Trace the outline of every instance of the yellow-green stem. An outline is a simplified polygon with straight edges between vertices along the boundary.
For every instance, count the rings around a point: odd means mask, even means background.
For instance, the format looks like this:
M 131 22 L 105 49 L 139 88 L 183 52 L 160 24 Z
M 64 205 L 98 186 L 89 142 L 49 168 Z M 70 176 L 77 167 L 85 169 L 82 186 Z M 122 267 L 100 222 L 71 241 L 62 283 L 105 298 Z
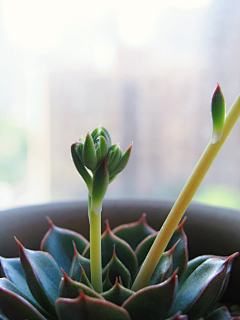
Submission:
M 240 116 L 240 94 L 229 111 L 225 120 L 223 135 L 221 140 L 214 144 L 210 141 L 197 164 L 170 212 L 158 234 L 137 276 L 131 289 L 135 291 L 147 286 L 153 272 L 171 237 L 184 214 L 195 193 L 200 185 L 218 153 L 228 136 Z
M 91 198 L 89 195 L 88 212 L 90 223 L 90 254 L 91 276 L 91 283 L 93 287 L 97 292 L 101 293 L 102 291 L 102 274 L 101 241 L 101 213 L 97 215 L 93 212 L 91 210 Z

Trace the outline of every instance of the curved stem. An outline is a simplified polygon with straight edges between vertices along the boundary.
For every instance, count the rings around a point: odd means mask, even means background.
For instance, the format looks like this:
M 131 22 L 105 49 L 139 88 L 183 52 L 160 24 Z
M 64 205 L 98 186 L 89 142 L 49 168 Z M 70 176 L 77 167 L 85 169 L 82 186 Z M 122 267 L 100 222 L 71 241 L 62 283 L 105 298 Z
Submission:
M 91 197 L 89 196 L 88 208 L 88 212 L 90 224 L 90 254 L 91 276 L 91 283 L 93 287 L 97 292 L 101 293 L 102 291 L 102 268 L 101 247 L 101 213 L 97 215 L 93 212 L 91 210 Z
M 223 135 L 221 140 L 213 145 L 212 140 L 211 140 L 206 148 L 188 180 L 170 212 L 158 234 L 137 276 L 132 287 L 132 290 L 136 291 L 146 286 L 147 285 L 156 266 L 167 245 L 193 197 L 221 148 L 238 119 L 240 115 L 240 94 L 229 111 L 225 120 Z

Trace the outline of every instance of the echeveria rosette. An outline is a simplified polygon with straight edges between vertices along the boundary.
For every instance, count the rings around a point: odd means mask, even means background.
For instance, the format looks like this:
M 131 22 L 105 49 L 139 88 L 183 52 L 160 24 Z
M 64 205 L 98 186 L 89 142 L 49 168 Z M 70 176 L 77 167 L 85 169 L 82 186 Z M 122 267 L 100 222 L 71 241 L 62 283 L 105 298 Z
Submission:
M 112 145 L 110 133 L 105 128 L 100 125 L 98 128 L 94 129 L 91 133 L 87 133 L 85 140 L 80 139 L 72 145 L 71 150 L 73 160 L 76 167 L 86 184 L 88 188 L 91 201 L 91 210 L 97 214 L 101 213 L 101 205 L 109 184 L 126 166 L 130 156 L 132 145 L 132 143 L 123 155 L 119 144 Z
M 18 240 L 20 258 L 1 258 L 2 278 L 0 278 L 0 319 L 7 320 L 23 319 L 40 320 L 95 320 L 103 319 L 114 320 L 118 319 L 127 320 L 165 319 L 172 320 L 220 320 L 240 319 L 237 317 L 232 317 L 225 307 L 214 310 L 214 306 L 218 301 L 226 286 L 235 254 L 229 257 L 207 256 L 201 256 L 187 262 L 187 238 L 183 228 L 183 221 L 178 227 L 169 244 L 169 249 L 160 259 L 150 283 L 142 289 L 134 292 L 131 287 L 136 271 L 144 257 L 140 257 L 137 253 L 146 251 L 146 247 L 152 246 L 148 239 L 156 235 L 156 231 L 147 224 L 144 214 L 139 221 L 123 225 L 111 230 L 108 222 L 102 237 L 102 246 L 107 249 L 108 256 L 104 251 L 103 268 L 104 291 L 100 294 L 95 291 L 90 283 L 91 277 L 89 270 L 89 243 L 84 237 L 77 233 L 66 229 L 56 227 L 49 218 L 50 228 L 44 237 L 41 244 L 41 251 L 27 250 Z M 180 275 L 178 270 L 182 270 Z

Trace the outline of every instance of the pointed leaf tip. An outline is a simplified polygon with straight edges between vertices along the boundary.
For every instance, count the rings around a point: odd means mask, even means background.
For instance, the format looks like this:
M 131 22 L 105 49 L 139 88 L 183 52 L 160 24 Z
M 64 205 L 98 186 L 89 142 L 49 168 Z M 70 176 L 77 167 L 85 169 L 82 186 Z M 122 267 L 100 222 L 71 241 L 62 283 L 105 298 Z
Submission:
M 214 144 L 221 140 L 223 132 L 225 120 L 225 112 L 226 114 L 225 105 L 225 100 L 221 89 L 219 84 L 217 84 L 217 86 L 213 94 L 211 106 L 212 118 L 213 126 L 212 143 Z

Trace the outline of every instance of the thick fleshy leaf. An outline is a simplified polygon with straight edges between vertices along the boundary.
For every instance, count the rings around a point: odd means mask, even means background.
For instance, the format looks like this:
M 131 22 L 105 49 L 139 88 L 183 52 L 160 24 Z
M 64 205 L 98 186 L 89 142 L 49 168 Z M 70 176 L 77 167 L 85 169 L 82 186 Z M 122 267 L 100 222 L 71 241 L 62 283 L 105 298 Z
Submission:
M 113 285 L 110 280 L 109 277 L 109 270 L 107 270 L 107 273 L 105 278 L 103 282 L 103 292 L 110 290 L 113 286 Z
M 220 308 L 219 308 L 210 313 L 205 319 L 206 320 L 235 320 L 240 319 L 240 317 L 232 317 L 227 308 L 226 307 L 222 307 Z
M 123 285 L 127 288 L 129 288 L 131 284 L 131 276 L 129 271 L 124 265 L 118 258 L 115 251 L 115 244 L 114 246 L 113 255 L 111 260 L 110 261 L 105 267 L 102 274 L 103 278 L 105 278 L 108 272 L 109 274 L 109 278 L 112 284 L 115 280 L 117 278 L 121 278 Z
M 55 226 L 49 218 L 50 229 L 45 235 L 41 243 L 41 250 L 45 251 L 52 255 L 52 256 L 56 261 L 60 268 L 63 268 L 66 273 L 69 274 L 72 264 L 74 252 L 73 241 L 79 253 L 82 253 L 86 247 L 89 243 L 83 236 L 73 231 Z
M 61 298 L 57 299 L 56 304 L 57 313 L 60 320 L 97 320 L 101 319 L 114 320 L 131 320 L 130 316 L 126 310 L 108 301 L 94 298 L 86 296 L 82 290 L 78 298 L 72 299 Z
M 81 290 L 87 295 L 94 298 L 103 299 L 102 296 L 92 289 L 84 284 L 79 282 L 73 281 L 70 277 L 69 278 L 65 272 L 63 272 L 64 276 L 61 281 L 59 287 L 59 296 L 63 298 L 77 298 L 79 295 L 80 290 Z
M 146 219 L 146 215 L 147 214 L 143 213 L 140 219 L 136 222 L 125 224 L 124 224 L 113 229 L 113 233 L 124 240 L 131 246 L 133 250 L 135 250 L 139 243 L 143 241 L 146 237 L 157 232 L 156 231 L 148 225 Z
M 91 283 L 90 282 L 90 281 L 85 272 L 82 266 L 81 267 L 81 274 L 79 283 L 80 282 L 84 284 L 92 289 L 94 289 Z
M 177 276 L 175 272 L 171 278 L 160 284 L 146 287 L 138 291 L 132 295 L 124 302 L 122 306 L 128 311 L 131 317 L 131 320 L 157 320 L 155 319 L 162 320 L 166 319 L 166 317 L 171 307 L 175 297 L 177 288 Z
M 49 319 L 49 320 L 53 318 L 49 315 L 49 314 L 45 312 L 45 310 L 41 308 L 41 307 L 31 295 L 31 299 L 29 299 L 29 296 L 27 296 L 24 294 L 20 285 L 17 286 L 11 282 L 8 278 L 2 277 L 4 278 L 0 278 L 0 288 L 6 290 L 8 290 L 17 295 L 25 299 L 43 315 Z M 1 320 L 1 316 L 0 318 Z
M 26 300 L 20 296 L 6 289 L 0 288 L 0 308 L 3 313 L 11 320 L 13 319 L 16 320 L 28 319 L 35 320 L 47 320 L 44 316 L 40 314 L 40 312 L 36 309 Z
M 20 288 L 23 297 L 27 298 L 27 300 L 34 304 L 38 304 L 37 303 L 28 287 L 22 267 L 21 263 L 20 258 L 2 258 L 1 256 L 1 265 L 2 271 L 5 277 L 6 277 L 18 288 Z
M 222 258 L 216 257 L 208 259 L 195 269 L 185 281 L 178 292 L 176 298 L 169 314 L 173 315 L 180 310 L 184 314 L 188 315 L 189 320 L 197 319 L 203 315 L 219 297 L 229 271 L 231 262 L 235 255 L 231 255 L 233 256 L 226 258 Z
M 157 235 L 157 232 L 148 236 L 141 242 L 140 242 L 135 251 L 137 257 L 138 263 L 138 265 L 141 265 L 146 257 L 146 256 L 150 249 Z
M 132 147 L 132 143 L 129 147 L 122 156 L 122 157 L 115 168 L 109 171 L 109 176 L 111 177 L 116 175 L 120 173 L 126 166 L 129 160 L 131 152 Z
M 168 251 L 163 253 L 163 254 L 159 260 L 157 265 L 154 271 L 148 284 L 148 285 L 152 285 L 157 284 L 162 282 L 171 276 L 173 272 L 173 253 L 176 246 L 175 246 L 170 250 Z
M 55 316 L 55 301 L 59 296 L 58 291 L 60 280 L 61 282 L 62 273 L 56 262 L 49 253 L 40 251 L 35 251 L 24 248 L 18 240 L 19 248 L 19 253 L 24 274 L 29 288 L 32 294 L 39 304 L 51 314 Z
M 180 279 L 183 274 L 187 264 L 188 258 L 187 237 L 185 233 L 183 228 L 186 218 L 184 218 L 180 224 L 178 226 L 171 238 L 166 248 L 166 250 L 170 250 L 176 243 L 176 246 L 173 252 L 173 271 L 175 271 L 178 267 L 178 278 Z
M 83 257 L 77 250 L 75 244 L 74 247 L 74 252 L 72 264 L 70 272 L 70 277 L 74 280 L 79 282 L 82 274 L 82 270 L 81 269 L 83 268 L 85 272 L 88 279 L 91 279 L 90 265 L 90 259 Z
M 95 149 L 94 141 L 93 141 L 92 137 L 88 131 L 85 140 L 83 147 L 83 151 L 82 152 L 83 156 L 83 160 L 85 165 L 88 169 L 93 170 L 96 168 L 97 164 L 97 157 Z
M 195 269 L 208 259 L 215 257 L 212 255 L 202 255 L 204 256 L 199 256 L 189 261 L 188 262 L 184 273 L 182 277 L 179 282 L 179 289 L 180 289 L 182 285 Z
M 128 289 L 120 284 L 119 283 L 117 278 L 113 287 L 107 291 L 102 293 L 101 295 L 107 300 L 120 306 L 124 303 L 124 301 L 130 297 L 130 296 L 135 293 L 129 289 Z
M 110 229 L 110 227 L 108 221 L 106 221 L 106 229 L 102 235 L 101 243 L 102 251 L 102 264 L 103 268 L 108 264 L 112 257 L 114 245 L 115 245 L 116 253 L 118 258 L 125 266 L 129 271 L 132 277 L 134 277 L 137 269 L 137 260 L 136 256 L 134 252 L 127 242 L 126 242 L 120 238 L 113 234 L 113 233 Z M 89 247 L 84 251 L 83 256 L 89 258 L 90 254 L 90 252 Z M 115 278 L 114 281 L 115 283 Z

